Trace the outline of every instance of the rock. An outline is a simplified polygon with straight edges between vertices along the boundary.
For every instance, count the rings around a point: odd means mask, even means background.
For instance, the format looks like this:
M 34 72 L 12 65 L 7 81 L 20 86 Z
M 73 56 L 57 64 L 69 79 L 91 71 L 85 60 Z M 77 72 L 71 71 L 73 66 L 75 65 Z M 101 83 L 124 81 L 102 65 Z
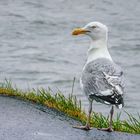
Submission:
M 16 99 L 15 98 L 7 97 L 0 96 L 0 140 L 140 140 L 140 135 L 136 135 L 118 132 L 111 132 L 113 133 L 98 131 L 100 130 L 94 129 L 89 131 L 85 131 L 72 128 L 72 125 L 81 124 L 79 123 L 73 119 L 68 117 L 64 114 L 55 110 L 35 104 Z

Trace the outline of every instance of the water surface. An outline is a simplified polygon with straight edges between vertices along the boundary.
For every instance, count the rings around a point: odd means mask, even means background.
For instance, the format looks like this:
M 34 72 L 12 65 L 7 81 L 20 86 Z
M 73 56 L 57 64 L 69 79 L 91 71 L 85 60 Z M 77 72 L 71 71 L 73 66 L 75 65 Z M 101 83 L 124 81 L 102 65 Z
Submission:
M 79 78 L 86 59 L 86 54 L 89 44 L 89 40 L 86 36 L 76 37 L 71 36 L 71 32 L 73 28 L 82 26 L 91 21 L 101 21 L 109 27 L 109 49 L 112 56 L 116 63 L 118 63 L 124 69 L 126 80 L 125 111 L 126 110 L 134 114 L 139 113 L 140 103 L 140 95 L 139 91 L 140 79 L 140 31 L 140 4 L 138 0 L 129 1 L 127 0 L 119 0 L 115 1 L 107 0 L 77 0 L 79 1 L 71 0 L 52 0 L 54 1 L 46 0 L 1 0 L 0 5 L 0 78 L 2 82 L 5 78 L 10 79 L 19 87 L 23 89 L 43 87 L 45 88 L 50 87 L 55 90 L 58 88 L 65 94 L 71 93 L 71 89 L 73 77 L 76 77 L 74 92 L 82 101 L 84 107 L 87 108 L 88 102 L 84 95 L 81 92 L 79 84 Z M 100 104 L 94 103 L 94 110 L 99 111 L 104 113 L 108 113 L 109 107 Z

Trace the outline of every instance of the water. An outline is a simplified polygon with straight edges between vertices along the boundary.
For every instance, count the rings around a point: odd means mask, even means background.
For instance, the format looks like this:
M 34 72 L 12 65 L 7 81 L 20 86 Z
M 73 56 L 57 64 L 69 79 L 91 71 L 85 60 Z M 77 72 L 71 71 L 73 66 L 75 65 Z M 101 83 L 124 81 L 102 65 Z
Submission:
M 71 93 L 71 89 L 73 77 L 76 77 L 76 81 L 74 89 L 74 93 L 81 99 L 84 107 L 87 108 L 88 102 L 84 95 L 81 92 L 79 84 L 79 78 L 84 64 L 86 60 L 86 54 L 89 44 L 89 40 L 86 36 L 76 37 L 70 36 L 73 28 L 82 26 L 91 21 L 99 21 L 105 23 L 109 28 L 109 50 L 114 60 L 124 69 L 126 78 L 125 110 L 133 114 L 139 113 L 140 103 L 140 95 L 139 91 L 140 79 L 140 52 L 140 15 L 139 17 L 140 9 L 140 4 L 138 0 L 119 0 L 115 1 L 107 0 L 77 0 L 79 1 L 71 0 L 52 0 L 54 1 L 46 0 L 1 0 L 0 5 L 0 78 L 2 82 L 5 78 L 10 79 L 19 87 L 23 89 L 44 87 L 45 88 L 50 87 L 55 90 L 58 88 L 65 94 Z M 109 107 L 100 104 L 94 103 L 94 110 L 108 114 Z

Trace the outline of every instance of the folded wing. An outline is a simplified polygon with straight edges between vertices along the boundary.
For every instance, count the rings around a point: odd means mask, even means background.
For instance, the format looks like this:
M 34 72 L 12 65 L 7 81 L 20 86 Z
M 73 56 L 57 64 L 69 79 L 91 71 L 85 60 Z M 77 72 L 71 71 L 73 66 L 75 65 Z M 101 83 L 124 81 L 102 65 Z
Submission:
M 104 103 L 107 104 L 113 104 L 120 108 L 123 107 L 124 103 L 123 102 L 124 84 L 124 80 L 123 73 L 120 67 L 113 62 L 107 59 L 100 58 L 91 62 L 86 65 L 83 71 L 81 79 L 82 87 L 84 92 L 89 98 L 97 101 L 98 102 Z

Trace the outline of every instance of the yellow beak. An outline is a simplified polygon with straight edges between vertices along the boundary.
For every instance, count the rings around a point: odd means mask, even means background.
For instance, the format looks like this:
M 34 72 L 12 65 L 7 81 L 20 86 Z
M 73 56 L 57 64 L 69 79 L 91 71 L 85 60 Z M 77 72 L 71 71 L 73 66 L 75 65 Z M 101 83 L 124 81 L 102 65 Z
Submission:
M 73 30 L 72 35 L 75 35 L 84 34 L 90 31 L 87 30 L 82 28 L 77 28 Z

